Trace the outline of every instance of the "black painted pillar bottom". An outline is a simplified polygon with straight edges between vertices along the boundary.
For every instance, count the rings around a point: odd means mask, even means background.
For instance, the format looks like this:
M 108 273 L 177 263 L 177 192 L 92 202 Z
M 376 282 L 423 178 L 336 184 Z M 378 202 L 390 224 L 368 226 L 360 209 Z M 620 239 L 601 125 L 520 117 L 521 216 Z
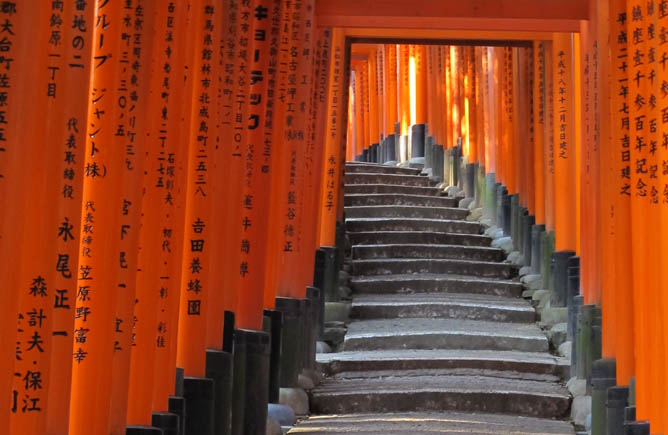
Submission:
M 152 421 L 151 425 L 158 428 L 162 429 L 163 435 L 179 435 L 180 425 L 180 417 L 176 414 L 168 412 L 167 413 L 155 412 L 152 415 Z
M 186 413 L 185 430 L 185 435 L 214 435 L 214 381 L 208 378 L 190 377 L 184 377 L 184 393 Z

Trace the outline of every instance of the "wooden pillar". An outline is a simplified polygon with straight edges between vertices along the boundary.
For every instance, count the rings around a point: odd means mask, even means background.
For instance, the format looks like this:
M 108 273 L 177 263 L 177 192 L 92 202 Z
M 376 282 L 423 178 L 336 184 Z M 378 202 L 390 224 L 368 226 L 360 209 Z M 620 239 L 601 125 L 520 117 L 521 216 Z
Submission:
M 577 170 L 576 165 L 577 151 L 574 136 L 574 105 L 575 91 L 573 70 L 574 66 L 573 37 L 568 34 L 555 34 L 552 58 L 553 69 L 554 119 L 554 130 L 555 143 L 554 147 L 555 179 L 554 197 L 555 201 L 555 247 L 556 251 L 575 250 L 577 245 L 576 213 L 574 213 L 576 202 L 576 186 Z
M 332 73 L 329 78 L 329 86 L 327 110 L 327 127 L 325 138 L 325 156 L 326 162 L 321 199 L 320 217 L 321 221 L 320 246 L 335 246 L 335 228 L 337 217 L 337 202 L 342 188 L 341 181 L 338 177 L 342 170 L 339 154 L 341 135 L 340 126 L 343 112 L 342 99 L 342 89 L 344 66 L 344 33 L 340 30 L 334 28 L 332 35 L 330 66 Z
M 122 74 L 122 6 L 118 3 L 97 4 L 94 31 L 93 57 L 92 78 L 89 92 L 85 167 L 84 172 L 81 231 L 81 248 L 77 273 L 78 284 L 74 327 L 75 341 L 73 349 L 73 368 L 69 434 L 108 433 L 111 390 L 110 376 L 101 377 L 100 373 L 110 374 L 113 366 L 116 297 L 119 293 L 117 274 L 121 263 L 118 257 L 110 262 L 109 253 L 118 255 L 119 249 L 123 193 L 121 189 L 124 161 L 119 149 L 123 149 L 125 145 L 122 137 L 117 137 L 116 133 L 127 108 L 128 94 L 127 87 L 121 85 L 120 81 L 128 78 Z
M 206 339 L 206 319 L 208 294 L 214 291 L 208 276 L 211 266 L 210 253 L 214 241 L 210 238 L 211 226 L 211 179 L 212 155 L 215 144 L 215 137 L 208 132 L 214 125 L 209 116 L 209 107 L 207 103 L 211 97 L 211 89 L 206 86 L 207 79 L 213 80 L 217 60 L 214 54 L 210 57 L 201 55 L 202 51 L 207 49 L 205 41 L 213 36 L 211 26 L 206 23 L 213 19 L 214 4 L 212 0 L 199 0 L 192 3 L 193 43 L 194 47 L 191 65 L 193 69 L 192 93 L 190 97 L 192 101 L 188 139 L 189 143 L 186 187 L 186 210 L 185 215 L 181 283 L 180 289 L 181 295 L 179 314 L 177 352 L 177 366 L 183 368 L 186 376 L 197 377 L 205 377 Z M 239 109 L 243 119 L 245 105 L 241 104 Z
M 49 16 L 53 13 L 61 17 L 60 11 L 45 7 L 37 11 L 19 10 L 23 6 L 12 3 L 3 12 L 3 18 L 20 26 L 26 25 L 22 18 L 29 14 L 34 34 L 30 36 L 18 31 L 20 39 L 5 30 L 4 36 L 13 38 L 8 46 L 12 54 L 21 60 L 12 65 L 12 58 L 6 58 L 0 70 L 16 81 L 8 83 L 21 86 L 11 71 L 21 66 L 28 81 L 20 94 L 14 96 L 10 109 L 14 116 L 10 118 L 14 125 L 6 124 L 7 135 L 2 138 L 15 141 L 2 143 L 3 155 L 9 147 L 9 158 L 16 152 L 26 153 L 26 158 L 18 157 L 7 166 L 19 163 L 26 165 L 14 169 L 9 166 L 7 174 L 15 183 L 20 180 L 24 189 L 16 185 L 20 193 L 28 197 L 24 205 L 22 220 L 9 221 L 13 227 L 3 229 L 20 233 L 20 239 L 14 242 L 23 245 L 17 258 L 4 258 L 13 266 L 6 272 L 18 275 L 18 279 L 10 288 L 4 288 L 3 294 L 14 293 L 9 306 L 13 310 L 5 315 L 11 319 L 12 340 L 13 348 L 1 357 L 10 363 L 4 375 L 10 375 L 8 387 L 3 393 L 11 402 L 1 413 L 9 416 L 9 427 L 4 429 L 10 434 L 34 434 L 43 432 L 46 424 L 49 381 L 53 375 L 49 369 L 54 340 L 52 325 L 54 309 L 51 297 L 57 275 L 52 273 L 54 263 L 63 278 L 70 278 L 75 262 L 57 255 L 54 233 L 58 227 L 53 202 L 60 203 L 64 199 L 61 193 L 51 187 L 55 183 L 62 184 L 50 163 L 63 161 L 63 149 L 59 146 L 43 148 L 51 129 L 62 130 L 62 125 L 50 110 L 62 99 L 57 96 L 65 91 L 63 84 L 64 63 L 50 56 L 63 56 L 63 49 L 51 41 L 52 30 L 60 35 L 60 25 L 50 28 Z M 20 98 L 31 108 L 20 110 Z M 16 170 L 26 171 L 28 177 L 17 176 Z M 23 59 L 22 53 L 29 53 L 30 59 Z M 17 204 L 9 203 L 6 207 L 11 208 Z M 36 117 L 31 111 L 41 114 Z M 3 242 L 3 248 L 10 251 Z
M 533 119 L 533 160 L 535 203 L 535 207 L 534 214 L 538 225 L 545 224 L 545 199 L 544 144 L 546 121 L 546 89 L 545 85 L 546 81 L 545 74 L 545 43 L 541 42 L 535 41 L 533 47 L 533 90 L 532 95 Z
M 397 59 L 396 44 L 384 44 L 384 62 L 385 72 L 384 70 L 385 84 L 384 90 L 385 92 L 385 101 L 386 111 L 385 128 L 384 132 L 386 136 L 394 134 L 395 123 L 399 120 L 397 113 Z
M 174 227 L 183 225 L 183 214 L 175 204 L 184 204 L 179 200 L 183 196 L 178 188 L 184 180 L 183 171 L 177 162 L 185 162 L 185 148 L 179 146 L 178 133 L 179 121 L 178 104 L 181 87 L 170 88 L 168 83 L 176 81 L 176 71 L 183 69 L 183 62 L 173 36 L 185 30 L 184 9 L 175 4 L 156 5 L 154 49 L 153 65 L 155 73 L 150 83 L 161 92 L 151 92 L 147 109 L 146 157 L 142 209 L 142 225 L 140 234 L 136 297 L 134 307 L 133 342 L 129 381 L 127 423 L 133 425 L 150 425 L 152 411 L 167 412 L 167 395 L 173 394 L 174 367 L 167 371 L 167 359 L 163 357 L 174 336 L 167 333 L 176 328 L 175 322 L 171 322 L 167 313 L 170 308 L 168 301 L 178 300 L 178 287 L 180 272 L 175 271 L 174 263 L 180 264 L 182 236 L 177 240 L 178 230 Z M 161 381 L 172 387 L 160 401 L 153 401 L 153 392 Z M 170 68 L 162 68 L 167 63 Z
M 634 302 L 634 297 L 631 267 L 631 226 L 630 207 L 631 189 L 629 157 L 630 135 L 630 112 L 631 98 L 628 93 L 629 79 L 627 68 L 630 57 L 624 37 L 626 33 L 626 0 L 615 0 L 610 3 L 609 15 L 610 31 L 610 110 L 609 141 L 602 135 L 601 148 L 602 226 L 604 230 L 602 239 L 603 263 L 603 341 L 604 351 L 610 346 L 614 346 L 614 353 L 617 363 L 617 381 L 619 385 L 628 385 L 632 376 L 636 376 Z M 614 334 L 612 344 L 608 344 L 609 332 Z M 606 302 L 612 300 L 608 306 Z

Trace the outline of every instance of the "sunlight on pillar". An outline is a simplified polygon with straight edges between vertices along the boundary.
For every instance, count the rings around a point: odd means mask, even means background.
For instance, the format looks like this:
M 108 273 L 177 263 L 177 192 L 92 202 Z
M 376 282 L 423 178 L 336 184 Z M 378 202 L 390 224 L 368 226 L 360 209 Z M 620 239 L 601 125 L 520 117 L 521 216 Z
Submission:
M 456 47 L 454 46 L 450 46 L 450 58 L 451 66 L 450 70 L 451 76 L 451 86 L 453 90 L 452 99 L 452 105 L 451 109 L 453 138 L 452 137 L 453 142 L 452 146 L 456 146 L 459 136 L 461 132 L 457 129 L 459 117 L 459 94 L 456 90 L 458 83 L 458 67 Z
M 414 55 L 412 55 L 409 60 L 409 65 L 410 107 L 410 125 L 414 125 L 416 123 L 417 115 L 417 111 L 416 100 L 417 96 L 416 79 L 416 60 Z

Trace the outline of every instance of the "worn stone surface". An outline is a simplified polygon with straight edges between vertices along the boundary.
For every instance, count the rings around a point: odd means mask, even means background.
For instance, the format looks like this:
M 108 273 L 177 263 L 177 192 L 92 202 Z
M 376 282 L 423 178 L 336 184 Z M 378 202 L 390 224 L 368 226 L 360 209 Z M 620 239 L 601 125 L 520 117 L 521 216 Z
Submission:
M 528 352 L 487 350 L 431 349 L 426 350 L 410 349 L 393 349 L 391 350 L 372 350 L 348 351 L 326 354 L 318 354 L 317 361 L 322 370 L 331 375 L 342 372 L 393 370 L 465 369 L 507 371 L 517 373 L 546 374 L 561 377 L 562 373 L 560 367 L 568 363 L 564 359 L 542 352 Z
M 515 350 L 534 352 L 548 351 L 548 343 L 546 337 L 534 323 L 524 324 L 478 321 L 455 319 L 408 318 L 410 319 L 390 319 L 355 321 L 350 324 L 343 345 L 345 350 L 374 349 L 470 349 Z
M 568 308 L 562 307 L 549 307 L 541 311 L 540 318 L 540 324 L 546 327 L 551 327 L 559 323 L 564 323 L 568 321 Z
M 417 259 L 421 258 L 444 259 L 454 259 L 487 261 L 495 262 L 502 261 L 504 256 L 503 251 L 494 248 L 486 247 L 475 247 L 455 245 L 425 244 L 375 244 L 371 245 L 355 245 L 352 249 L 352 259 L 404 258 L 410 258 Z
M 344 203 L 346 207 L 379 206 L 389 206 L 387 205 L 402 206 L 430 207 L 447 208 L 458 207 L 455 199 L 442 196 L 406 194 L 396 193 L 382 193 L 380 194 L 347 194 L 344 199 Z
M 417 195 L 424 195 L 437 196 L 442 192 L 438 188 L 426 186 L 405 186 L 389 184 L 350 184 L 345 186 L 345 191 L 354 194 L 371 194 L 394 193 Z
M 406 318 L 417 318 L 422 317 L 478 320 L 527 323 L 535 321 L 535 311 L 528 302 L 514 298 L 500 297 L 491 295 L 434 293 L 401 294 L 400 295 L 374 294 L 358 295 L 352 305 L 351 317 L 359 319 Z
M 322 341 L 317 341 L 316 344 L 316 351 L 318 354 L 323 353 L 331 353 L 332 351 L 331 347 L 326 343 Z
M 437 232 L 468 234 L 480 234 L 482 228 L 479 223 L 460 220 L 448 219 L 405 218 L 384 218 L 354 218 L 346 219 L 346 230 L 352 232 L 381 231 L 414 231 Z
M 298 417 L 300 415 L 305 415 L 309 413 L 309 398 L 307 394 L 303 389 L 297 388 L 280 388 L 279 395 L 279 404 L 290 407 Z
M 419 170 L 410 168 L 402 168 L 397 166 L 385 165 L 371 164 L 360 162 L 347 162 L 345 170 L 346 174 L 355 173 L 379 173 L 392 174 L 417 175 L 421 174 Z
M 339 353 L 317 353 L 317 365 L 326 375 L 325 380 L 310 392 L 311 411 L 316 414 L 298 425 L 293 433 L 361 433 L 384 434 L 433 432 L 444 433 L 517 434 L 573 434 L 572 425 L 551 419 L 565 419 L 569 414 L 571 395 L 561 382 L 569 371 L 569 360 L 550 354 L 546 333 L 538 327 L 533 302 L 520 298 L 526 286 L 517 278 L 519 267 L 504 262 L 513 245 L 509 239 L 497 241 L 491 248 L 492 240 L 503 235 L 500 228 L 482 235 L 484 227 L 470 218 L 465 209 L 456 210 L 457 199 L 443 197 L 424 180 L 403 176 L 371 175 L 376 169 L 355 167 L 349 174 L 346 189 L 346 228 L 352 256 L 350 286 L 353 291 L 350 321 Z M 327 323 L 328 329 L 344 330 L 343 325 Z M 459 195 L 459 189 L 450 186 L 448 193 Z M 379 168 L 385 174 L 400 174 L 384 168 Z
M 282 435 L 283 431 L 282 433 L 281 425 L 277 420 L 270 418 L 267 419 L 265 434 L 266 432 L 266 435 Z
M 557 323 L 551 327 L 547 334 L 549 340 L 553 348 L 558 349 L 560 345 L 566 341 L 567 331 L 567 323 Z
M 295 424 L 296 419 L 294 411 L 291 407 L 284 405 L 270 403 L 268 406 L 268 418 L 273 420 L 277 422 L 279 427 L 282 426 L 290 426 Z
M 290 433 L 297 434 L 344 434 L 361 433 L 369 435 L 383 435 L 433 433 L 487 435 L 522 435 L 551 434 L 570 435 L 574 434 L 572 426 L 565 422 L 526 417 L 494 414 L 450 412 L 425 412 L 423 413 L 351 414 L 343 415 L 326 415 L 313 417 L 303 423 Z
M 467 211 L 459 208 L 445 207 L 433 207 L 405 205 L 373 205 L 369 206 L 351 206 L 345 207 L 346 218 L 392 217 L 414 218 L 431 219 L 464 219 L 467 215 Z
M 350 314 L 351 306 L 349 302 L 325 302 L 324 322 L 338 321 L 343 322 L 347 322 Z
M 298 387 L 306 391 L 308 391 L 312 390 L 315 386 L 314 382 L 308 377 L 302 374 L 298 374 Z
M 433 184 L 428 177 L 399 174 L 360 173 L 351 173 L 345 175 L 345 182 L 347 185 L 370 184 L 387 184 L 409 186 L 428 186 L 432 188 Z
M 570 361 L 572 352 L 572 342 L 570 341 L 566 341 L 559 346 L 558 349 L 557 353 L 561 356 Z
M 424 411 L 440 410 L 503 413 L 537 417 L 567 417 L 571 398 L 566 389 L 554 383 L 482 376 L 399 376 L 395 375 L 386 377 L 338 379 L 326 381 L 312 393 L 312 411 L 319 413 L 387 412 Z
M 575 425 L 580 426 L 586 426 L 587 421 L 587 417 L 591 414 L 591 396 L 579 396 L 573 398 L 570 417 Z
M 489 237 L 475 234 L 463 234 L 436 232 L 414 231 L 366 231 L 364 232 L 348 233 L 351 245 L 375 244 L 455 244 L 465 246 L 477 246 L 488 247 L 491 240 Z
M 423 273 L 419 274 L 408 274 L 380 275 L 360 277 L 354 277 L 351 281 L 351 286 L 356 293 L 425 293 L 434 292 L 457 293 L 468 293 L 519 297 L 523 288 L 521 283 L 515 281 L 484 278 L 480 277 L 449 274 L 432 274 Z
M 357 275 L 379 275 L 402 274 L 458 274 L 490 278 L 510 279 L 517 276 L 517 267 L 505 263 L 465 260 L 437 259 L 390 258 L 392 259 L 380 259 L 358 260 L 353 261 L 353 273 Z

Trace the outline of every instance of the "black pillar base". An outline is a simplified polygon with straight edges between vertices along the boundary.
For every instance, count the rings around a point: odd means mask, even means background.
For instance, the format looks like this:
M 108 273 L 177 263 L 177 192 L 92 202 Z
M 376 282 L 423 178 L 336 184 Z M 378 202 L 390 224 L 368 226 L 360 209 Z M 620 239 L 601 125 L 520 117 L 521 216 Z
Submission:
M 131 426 L 126 426 L 126 435 L 164 435 L 162 429 L 150 426 L 138 426 L 135 425 Z
M 240 413 L 233 414 L 232 433 L 248 435 L 265 435 L 266 428 L 269 388 L 270 338 L 267 333 L 260 331 L 237 329 L 235 333 L 235 346 L 238 344 L 245 349 L 244 362 L 245 366 L 242 375 L 238 374 L 239 370 L 234 370 L 234 401 L 241 401 Z M 235 356 L 235 368 L 238 368 L 236 354 Z M 239 408 L 235 407 L 235 411 Z
M 231 433 L 232 405 L 233 354 L 217 350 L 206 349 L 206 377 L 214 381 L 214 435 L 227 435 Z
M 607 389 L 606 414 L 607 424 L 606 422 L 607 431 L 606 435 L 623 435 L 623 426 L 625 419 L 625 410 L 628 405 L 628 400 L 629 388 L 626 386 L 614 386 Z
M 595 361 L 592 365 L 592 369 L 590 383 L 591 387 L 592 413 L 592 433 L 601 434 L 606 434 L 607 420 L 606 402 L 608 395 L 607 390 L 616 385 L 616 361 L 613 359 L 603 359 Z
M 185 422 L 186 414 L 185 401 L 184 397 L 180 396 L 170 396 L 168 400 L 168 411 L 169 413 L 177 415 L 179 420 L 178 433 L 180 435 L 185 435 Z
M 650 435 L 650 423 L 647 421 L 637 421 L 635 422 L 629 422 L 624 424 L 624 435 Z
M 173 413 L 168 413 L 154 412 L 152 415 L 152 419 L 151 426 L 162 429 L 163 435 L 180 435 L 180 432 L 179 432 L 181 424 L 179 416 Z
M 324 301 L 339 301 L 339 296 L 337 291 L 338 277 L 338 270 L 336 265 L 337 261 L 337 249 L 333 247 L 322 247 L 317 249 L 313 282 L 315 287 L 321 289 L 321 299 L 323 299 L 323 320 L 324 318 Z
M 301 371 L 304 358 L 304 345 L 305 341 L 304 332 L 304 302 L 299 299 L 283 297 L 276 297 L 275 309 L 283 314 L 283 323 L 281 340 L 280 383 L 280 387 L 296 387 L 298 383 L 298 376 Z
M 575 251 L 557 251 L 552 254 L 551 265 L 551 277 L 550 290 L 552 291 L 551 298 L 551 307 L 566 307 L 568 302 L 568 260 L 575 255 Z
M 280 371 L 281 339 L 283 324 L 283 316 L 281 312 L 277 310 L 264 310 L 265 319 L 268 319 L 268 324 L 265 328 L 265 332 L 269 333 L 271 338 L 270 358 L 269 391 L 268 399 L 269 403 L 278 403 L 280 392 Z
M 184 377 L 184 394 L 186 409 L 185 435 L 214 435 L 214 383 L 213 379 L 193 377 Z
M 425 157 L 425 144 L 426 124 L 417 124 L 412 126 L 411 133 L 411 158 L 421 157 Z
M 532 273 L 536 274 L 540 273 L 542 259 L 541 238 L 542 235 L 545 231 L 545 225 L 534 225 L 531 230 L 531 263 Z
M 532 256 L 533 241 L 532 234 L 532 230 L 535 224 L 535 216 L 527 214 L 523 216 L 523 235 L 522 240 L 523 244 L 522 248 L 522 252 L 524 259 L 524 266 L 531 266 Z
M 317 341 L 316 332 L 317 324 L 320 320 L 316 318 L 316 310 L 320 303 L 320 291 L 317 287 L 308 286 L 306 293 L 305 307 L 304 330 L 305 334 L 304 343 L 304 357 L 303 368 L 311 370 L 315 368 L 316 342 Z

